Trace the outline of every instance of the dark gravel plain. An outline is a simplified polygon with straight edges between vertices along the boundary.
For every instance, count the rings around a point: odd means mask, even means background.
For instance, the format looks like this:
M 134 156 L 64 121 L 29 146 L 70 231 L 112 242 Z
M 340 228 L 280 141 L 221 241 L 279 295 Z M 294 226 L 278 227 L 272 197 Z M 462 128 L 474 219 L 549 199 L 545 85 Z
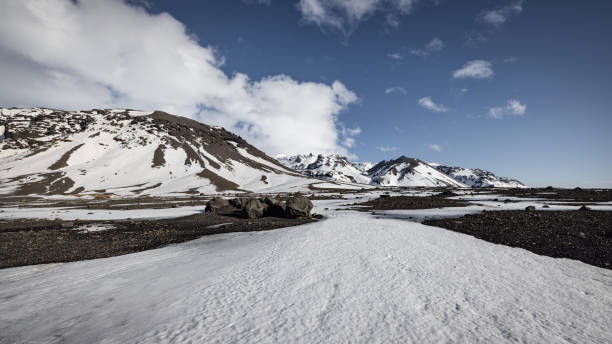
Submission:
M 418 197 L 420 196 L 394 196 L 382 195 L 381 197 L 360 203 L 353 204 L 361 207 L 355 210 L 365 211 L 378 210 L 418 209 L 423 209 L 449 207 L 460 207 L 465 206 L 469 203 L 463 201 L 446 198 L 455 194 L 447 192 L 430 196 Z
M 612 211 L 594 211 L 488 211 L 478 214 L 467 215 L 453 219 L 446 219 L 426 220 L 423 224 L 439 227 L 473 236 L 494 243 L 523 248 L 535 253 L 552 257 L 574 259 L 603 268 L 612 269 Z
M 292 219 L 272 217 L 265 217 L 257 219 L 242 219 L 235 213 L 228 212 L 220 214 L 204 213 L 173 219 L 148 220 L 98 221 L 57 221 L 33 219 L 5 220 L 0 221 L 0 268 L 5 268 L 36 264 L 66 262 L 115 256 L 157 248 L 198 238 L 207 235 L 234 232 L 260 231 L 298 225 L 314 221 L 313 219 Z M 112 226 L 110 230 L 89 232 L 77 230 L 81 227 L 92 225 Z

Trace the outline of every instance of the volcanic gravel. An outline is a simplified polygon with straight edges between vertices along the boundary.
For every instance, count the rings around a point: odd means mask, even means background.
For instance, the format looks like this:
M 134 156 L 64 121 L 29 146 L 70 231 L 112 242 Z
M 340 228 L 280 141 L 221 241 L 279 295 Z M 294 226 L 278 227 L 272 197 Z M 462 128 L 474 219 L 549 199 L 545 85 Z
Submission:
M 424 224 L 439 227 L 473 236 L 494 243 L 523 248 L 535 253 L 552 257 L 574 259 L 603 268 L 612 269 L 612 211 L 487 211 L 479 214 L 466 215 L 460 218 L 448 219 L 426 220 Z
M 450 194 L 441 194 L 437 195 L 420 197 L 416 196 L 389 196 L 383 195 L 382 197 L 364 202 L 353 204 L 359 206 L 366 207 L 368 208 L 357 208 L 357 210 L 367 211 L 372 210 L 387 210 L 410 209 L 423 209 L 449 207 L 459 207 L 466 206 L 467 202 L 446 198 L 446 196 L 454 196 L 451 192 Z
M 510 196 L 534 198 L 541 198 L 555 200 L 569 200 L 588 203 L 591 202 L 608 202 L 612 201 L 612 190 L 608 189 L 585 189 L 579 188 L 567 189 L 547 187 L 548 188 L 525 188 L 503 189 L 494 189 L 495 192 L 506 196 Z
M 311 219 L 291 219 L 271 217 L 265 217 L 258 219 L 242 219 L 235 213 L 216 214 L 212 213 L 203 213 L 180 218 L 156 220 L 92 221 L 11 220 L 0 221 L 0 268 L 5 268 L 36 264 L 76 261 L 114 256 L 147 250 L 195 239 L 205 235 L 234 232 L 261 231 L 297 225 L 315 221 Z M 108 230 L 88 232 L 77 230 L 86 226 L 108 227 Z

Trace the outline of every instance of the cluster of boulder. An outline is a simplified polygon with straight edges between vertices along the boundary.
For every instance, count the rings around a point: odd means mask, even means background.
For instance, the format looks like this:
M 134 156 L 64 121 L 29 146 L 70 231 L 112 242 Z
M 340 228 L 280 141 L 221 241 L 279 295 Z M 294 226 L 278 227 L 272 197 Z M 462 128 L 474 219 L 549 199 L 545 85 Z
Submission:
M 244 218 L 253 219 L 268 216 L 290 218 L 303 218 L 310 217 L 310 213 L 313 207 L 312 202 L 306 197 L 298 195 L 291 197 L 285 202 L 277 198 L 268 197 L 260 198 L 235 198 L 228 200 L 218 197 L 211 199 L 207 204 L 205 212 L 217 212 L 233 208 L 239 210 Z

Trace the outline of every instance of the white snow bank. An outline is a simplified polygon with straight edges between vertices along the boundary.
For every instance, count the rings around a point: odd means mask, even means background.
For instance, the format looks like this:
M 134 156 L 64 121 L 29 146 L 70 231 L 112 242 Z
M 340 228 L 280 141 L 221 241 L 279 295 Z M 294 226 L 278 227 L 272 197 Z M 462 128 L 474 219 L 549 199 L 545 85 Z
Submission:
M 346 343 L 390 343 L 486 342 L 573 343 L 611 342 L 612 304 L 612 272 L 576 261 L 539 256 L 524 250 L 491 244 L 465 235 L 406 221 L 376 219 L 367 214 L 344 212 L 315 224 L 264 232 L 224 234 L 155 250 L 111 258 L 73 263 L 44 265 L 0 270 L 0 342 L 135 343 Z

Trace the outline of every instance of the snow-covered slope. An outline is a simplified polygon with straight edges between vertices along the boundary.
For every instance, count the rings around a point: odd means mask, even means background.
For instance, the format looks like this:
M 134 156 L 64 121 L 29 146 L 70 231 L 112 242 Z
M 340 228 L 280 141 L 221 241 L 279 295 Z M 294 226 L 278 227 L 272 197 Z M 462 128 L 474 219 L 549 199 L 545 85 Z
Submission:
M 458 181 L 471 187 L 490 187 L 513 188 L 525 188 L 526 186 L 517 180 L 504 177 L 499 177 L 491 172 L 484 170 L 450 166 L 443 165 L 435 163 L 429 163 L 429 165 L 434 167 L 441 172 L 453 178 Z
M 383 186 L 427 186 L 460 187 L 465 187 L 465 185 L 446 175 L 418 159 L 402 156 L 394 160 L 382 161 L 377 164 L 368 171 L 371 178 L 371 184 L 375 184 Z
M 345 156 L 316 154 L 312 153 L 288 156 L 278 156 L 277 160 L 286 166 L 308 176 L 343 182 L 349 182 L 385 186 L 441 186 L 464 187 L 464 185 L 438 171 L 420 160 L 408 158 L 403 156 L 395 160 L 383 161 L 377 164 L 369 163 L 351 163 Z
M 240 137 L 229 132 L 220 127 L 210 126 L 185 118 L 157 111 L 149 113 L 127 110 L 97 110 L 70 112 L 46 109 L 5 109 L 0 109 L 0 128 L 4 139 L 0 139 L 0 194 L 24 195 L 29 194 L 85 194 L 99 192 L 121 195 L 135 195 L 142 194 L 163 195 L 175 193 L 211 193 L 222 192 L 290 190 L 303 189 L 311 182 L 305 177 L 288 169 L 249 144 Z
M 308 176 L 333 180 L 335 181 L 367 184 L 371 181 L 365 170 L 348 161 L 346 157 L 338 155 L 327 155 L 317 154 L 310 154 L 303 154 L 287 156 L 276 156 L 277 160 L 284 165 Z
M 335 212 L 326 220 L 302 226 L 263 232 L 221 234 L 159 249 L 116 257 L 71 263 L 39 265 L 0 270 L 0 343 L 375 343 L 612 343 L 612 275 L 609 270 L 566 259 L 558 259 L 537 255 L 522 249 L 493 244 L 465 235 L 404 220 L 386 219 L 359 212 Z

